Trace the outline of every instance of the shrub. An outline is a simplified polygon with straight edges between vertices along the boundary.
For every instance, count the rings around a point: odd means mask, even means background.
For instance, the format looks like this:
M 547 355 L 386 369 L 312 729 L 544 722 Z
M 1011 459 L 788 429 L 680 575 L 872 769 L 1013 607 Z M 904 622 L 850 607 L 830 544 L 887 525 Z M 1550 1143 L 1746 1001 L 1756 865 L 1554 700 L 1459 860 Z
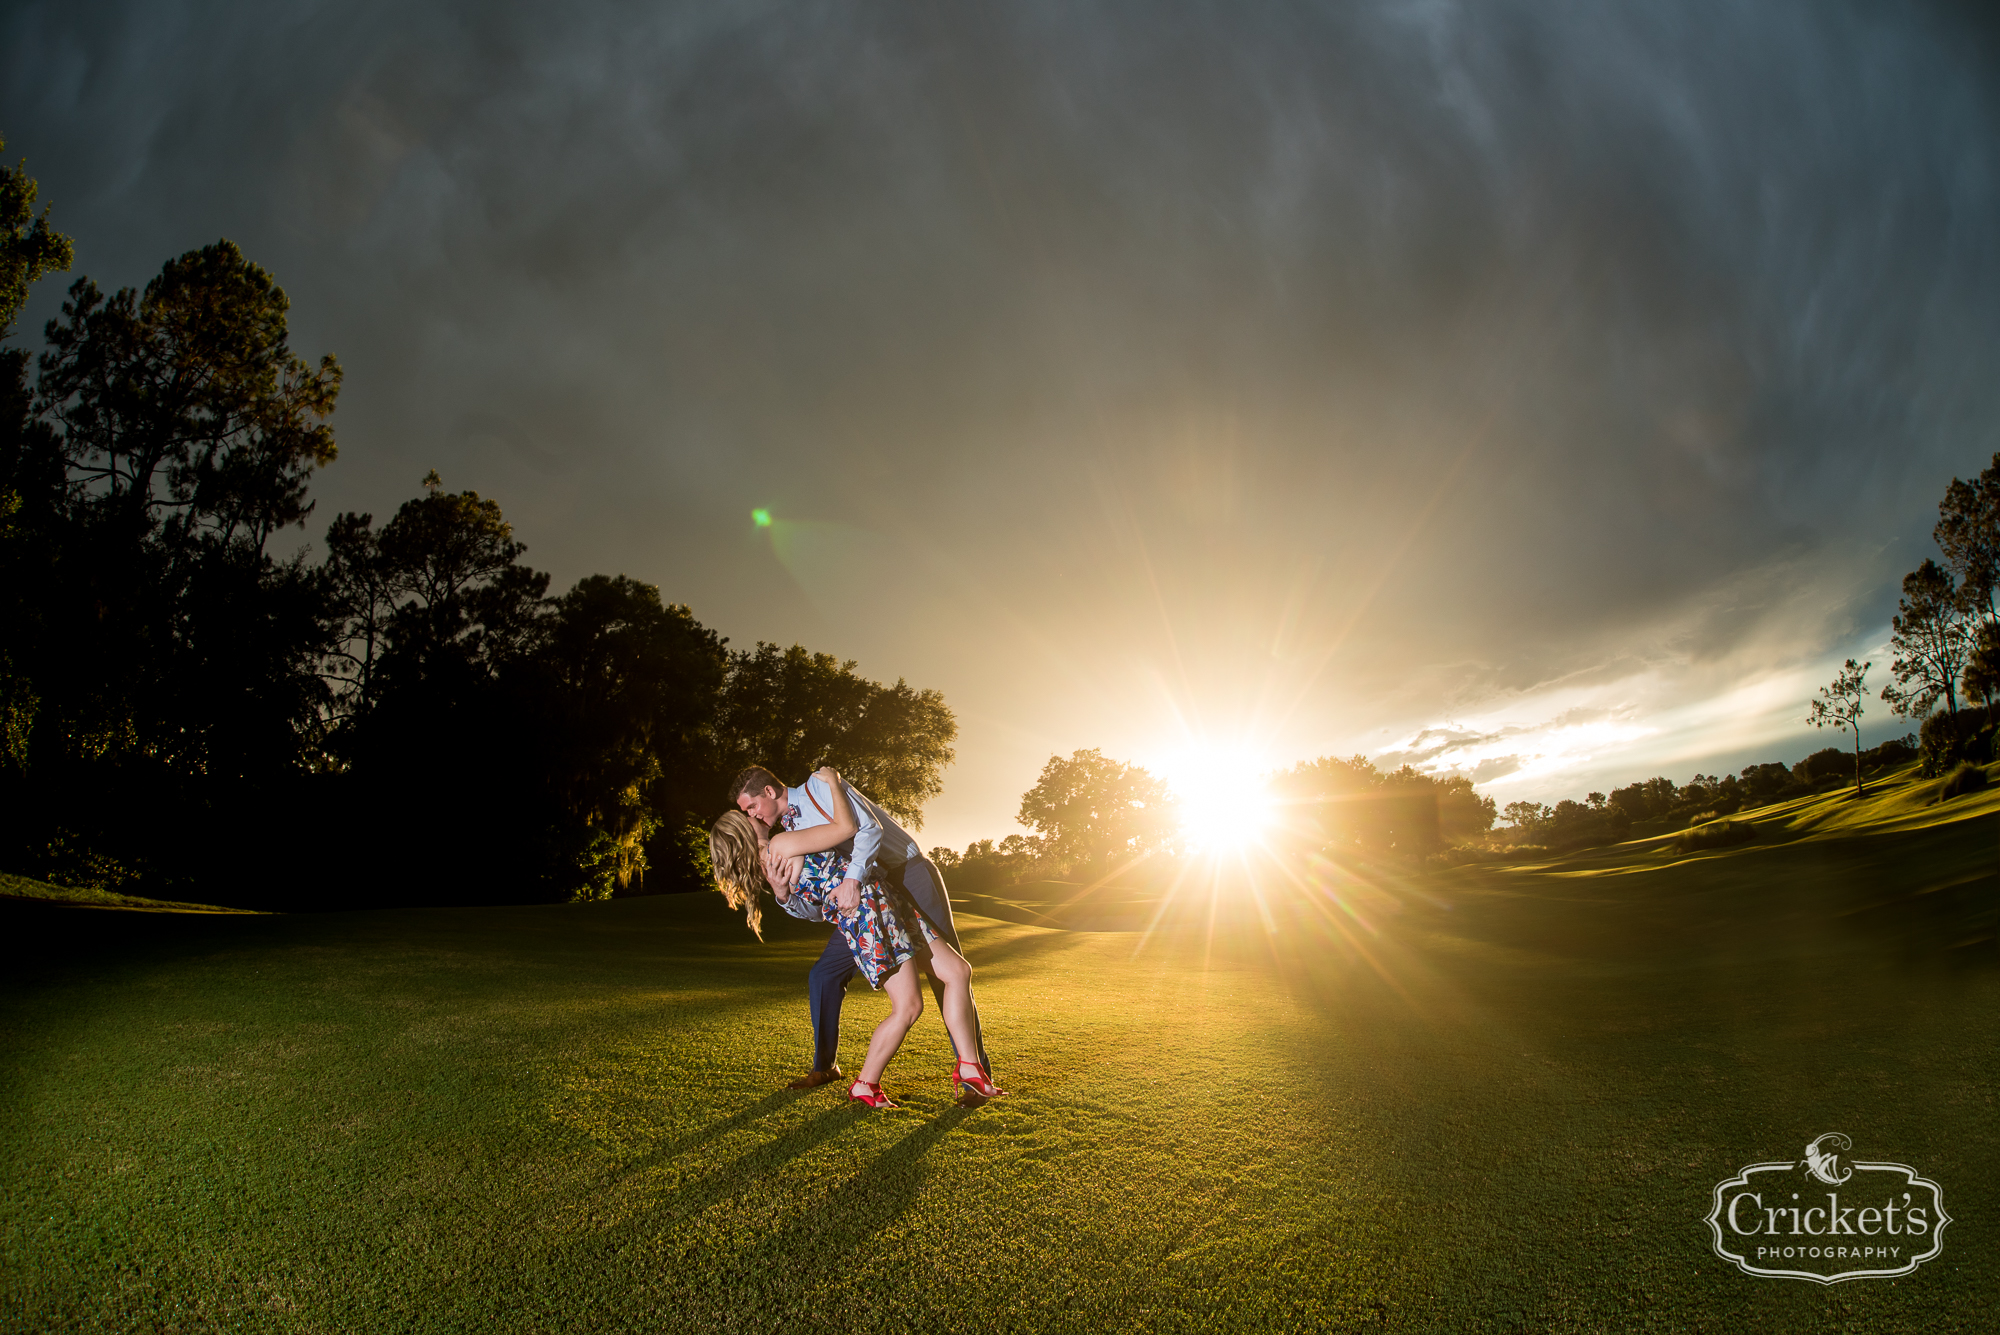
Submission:
M 1939 713 L 1926 719 L 1920 728 L 1919 745 L 1925 778 L 1947 773 L 1958 761 L 1967 760 L 1982 763 L 1993 756 L 1995 711 L 1991 706 L 1962 709 L 1955 714 Z
M 1683 852 L 1729 847 L 1749 842 L 1757 838 L 1757 827 L 1749 822 L 1723 819 L 1696 825 L 1684 832 L 1676 842 L 1677 848 Z
M 1987 776 L 1984 768 L 1969 761 L 1965 761 L 1958 764 L 1945 778 L 1940 788 L 1939 800 L 1943 801 L 1965 794 L 1981 790 L 1987 786 Z
M 1920 752 L 1922 763 L 1921 773 L 1925 777 L 1935 777 L 1945 772 L 1960 756 L 1959 729 L 1955 715 L 1947 713 L 1937 713 L 1923 720 L 1920 730 Z

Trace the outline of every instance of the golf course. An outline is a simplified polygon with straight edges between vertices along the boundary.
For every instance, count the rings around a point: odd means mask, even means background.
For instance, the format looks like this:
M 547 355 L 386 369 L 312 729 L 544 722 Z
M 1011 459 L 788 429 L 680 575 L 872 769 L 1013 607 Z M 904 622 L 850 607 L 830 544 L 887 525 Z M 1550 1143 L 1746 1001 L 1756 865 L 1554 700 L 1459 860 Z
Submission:
M 276 915 L 95 903 L 25 881 L 10 885 L 2 1006 L 5 1331 L 1471 1331 L 1943 1331 L 1991 1329 L 2000 1236 L 2000 787 L 1948 798 L 1911 767 L 1869 787 L 1750 810 L 1730 847 L 1673 835 L 1556 857 L 1439 869 L 1219 858 L 1151 892 L 1045 884 L 965 906 L 961 921 L 1003 1098 L 974 1109 L 952 1104 L 945 1033 L 929 1009 L 883 1082 L 902 1110 L 872 1113 L 844 1101 L 844 1085 L 785 1090 L 810 1061 L 803 979 L 825 933 L 771 913 L 763 944 L 712 894 L 627 898 L 597 904 Z M 1833 1130 L 1852 1136 L 1855 1156 L 1910 1163 L 1940 1185 L 1953 1218 L 1940 1256 L 1906 1277 L 1825 1285 L 1749 1277 L 1713 1253 L 1705 1220 L 1716 1183 Z M 850 1071 L 886 1002 L 857 983 L 847 1005 L 842 1053 Z

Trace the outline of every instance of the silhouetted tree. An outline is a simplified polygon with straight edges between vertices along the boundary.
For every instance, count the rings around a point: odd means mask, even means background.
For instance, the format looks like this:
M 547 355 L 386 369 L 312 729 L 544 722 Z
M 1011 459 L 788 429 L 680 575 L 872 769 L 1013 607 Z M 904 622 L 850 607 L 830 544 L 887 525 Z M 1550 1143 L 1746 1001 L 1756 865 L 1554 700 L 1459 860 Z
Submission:
M 686 825 L 715 802 L 713 723 L 729 659 L 721 637 L 696 621 L 687 606 L 663 604 L 656 587 L 622 576 L 592 575 L 554 601 L 540 648 L 522 662 L 515 696 L 542 716 L 539 766 L 564 819 L 571 860 L 584 872 L 579 886 L 595 899 L 629 887 L 648 866 L 647 843 L 662 827 Z M 676 867 L 678 879 L 687 880 L 688 868 Z
M 1766 801 L 1776 796 L 1791 782 L 1792 776 L 1789 767 L 1781 763 L 1764 763 L 1750 766 L 1741 771 L 1740 780 L 1747 799 L 1752 802 Z
M 396 589 L 382 554 L 371 514 L 347 512 L 336 516 L 327 531 L 327 555 L 322 569 L 329 597 L 328 612 L 335 628 L 332 647 L 322 667 L 330 688 L 330 709 L 335 727 L 365 713 L 377 700 L 376 664 L 387 648 L 389 620 L 396 607 Z
M 330 417 L 341 376 L 331 356 L 312 369 L 289 351 L 286 329 L 287 298 L 266 273 L 225 241 L 170 261 L 140 295 L 127 288 L 107 299 L 87 277 L 73 284 L 60 321 L 50 322 L 38 389 L 38 410 L 55 431 L 64 469 L 61 498 L 65 626 L 47 628 L 72 659 L 88 655 L 98 666 L 80 676 L 103 690 L 67 703 L 71 732 L 191 774 L 285 768 L 297 757 L 299 736 L 316 732 L 321 694 L 306 668 L 323 645 L 317 582 L 301 559 L 274 560 L 266 549 L 276 530 L 307 518 L 306 479 L 336 455 Z M 45 693 L 67 669 L 40 675 Z
M 1651 779 L 1613 790 L 1610 795 L 1610 803 L 1623 809 L 1635 821 L 1654 820 L 1668 815 L 1676 804 L 1678 793 L 1677 787 L 1673 781 L 1663 776 L 1656 776 Z
M 1978 626 L 1971 652 L 1960 681 L 1968 697 L 1979 703 L 1989 705 L 2000 703 L 2000 623 L 1985 621 Z
M 1483 832 L 1491 823 L 1492 800 L 1480 798 L 1471 791 L 1470 781 L 1461 779 L 1463 790 L 1450 786 L 1450 780 L 1405 765 L 1382 776 L 1376 791 L 1377 821 L 1386 826 L 1387 846 L 1407 855 L 1423 857 L 1440 850 L 1444 842 L 1446 797 L 1450 796 L 1455 826 L 1477 825 L 1477 830 L 1467 829 L 1465 833 Z M 1484 824 L 1477 824 L 1480 814 L 1486 817 Z M 1468 812 L 1466 798 L 1472 803 Z
M 424 479 L 425 495 L 405 503 L 378 536 L 377 549 L 393 605 L 386 618 L 387 646 L 378 668 L 391 684 L 414 690 L 422 682 L 432 693 L 457 691 L 462 683 L 491 677 L 501 666 L 534 646 L 540 631 L 549 576 L 518 563 L 526 548 L 515 540 L 498 504 L 471 491 L 446 493 L 435 471 Z
M 1490 830 L 1497 813 L 1492 799 L 1476 793 L 1470 778 L 1462 775 L 1425 773 L 1407 765 L 1384 775 L 1364 755 L 1349 758 L 1321 757 L 1272 776 L 1271 786 L 1280 808 L 1282 830 L 1315 846 L 1398 852 L 1422 857 L 1447 840 L 1472 839 Z
M 8 337 L 32 284 L 48 274 L 69 270 L 73 257 L 72 239 L 49 228 L 47 207 L 38 215 L 33 212 L 38 193 L 37 182 L 26 174 L 25 160 L 19 168 L 0 167 L 0 340 Z M 5 140 L 0 137 L 0 150 L 4 150 Z
M 24 349 L 0 348 L 0 568 L 10 579 L 0 593 L 0 739 L 0 765 L 18 773 L 28 765 L 28 742 L 41 701 L 30 678 L 17 669 L 11 651 L 20 647 L 15 641 L 35 635 L 40 622 L 33 590 L 47 581 L 48 548 L 31 555 L 38 545 L 36 530 L 21 519 L 24 488 L 48 501 L 59 491 L 61 473 L 52 432 L 32 415 L 32 395 L 25 376 L 30 359 Z M 39 188 L 22 167 L 0 169 L 0 342 L 8 338 L 31 285 L 48 274 L 69 269 L 73 255 L 71 239 L 49 228 L 47 207 L 38 217 L 33 210 Z
M 1018 820 L 1038 832 L 1051 854 L 1065 861 L 1099 864 L 1132 854 L 1162 848 L 1174 830 L 1173 812 L 1165 782 L 1141 767 L 1109 759 L 1096 749 L 1075 751 L 1068 759 L 1052 756 L 1033 787 L 1022 798 Z
M 169 262 L 140 296 L 127 288 L 108 299 L 87 279 L 75 283 L 47 337 L 31 417 L 12 422 L 2 452 L 22 531 L 7 547 L 1 580 L 19 594 L 5 654 L 37 700 L 25 750 L 32 775 L 13 802 L 9 827 L 16 864 L 49 871 L 70 855 L 48 850 L 91 847 L 94 867 L 168 862 L 226 812 L 251 825 L 257 806 L 306 764 L 323 718 L 324 693 L 312 666 L 326 645 L 320 580 L 301 558 L 273 559 L 267 548 L 276 529 L 306 518 L 305 479 L 335 454 L 328 418 L 340 378 L 330 357 L 311 369 L 288 350 L 285 296 L 227 241 Z
M 309 517 L 308 480 L 336 454 L 330 424 L 341 372 L 330 356 L 312 367 L 289 352 L 285 293 L 225 240 L 168 262 L 142 293 L 73 284 L 29 392 L 24 352 L 0 352 L 0 866 L 102 884 L 140 877 L 156 891 L 199 877 L 202 898 L 276 906 L 594 898 L 636 886 L 649 861 L 670 861 L 683 884 L 699 870 L 705 842 L 686 839 L 692 813 L 712 814 L 724 776 L 750 758 L 802 771 L 826 760 L 915 826 L 951 758 L 956 725 L 938 692 L 872 683 L 830 657 L 765 645 L 741 655 L 649 584 L 594 574 L 554 600 L 493 500 L 445 489 L 434 472 L 384 526 L 363 512 L 334 519 L 323 564 L 270 554 L 276 532 Z M 33 214 L 34 182 L 0 170 L 0 338 L 7 333 L 33 279 L 68 262 L 69 244 Z
M 1812 791 L 1822 786 L 1830 779 L 1837 779 L 1843 783 L 1852 763 L 1849 753 L 1838 747 L 1826 747 L 1811 753 L 1792 767 L 1794 778 L 1804 791 Z
M 340 368 L 329 355 L 314 369 L 290 353 L 285 330 L 289 301 L 268 275 L 225 240 L 167 263 L 141 296 L 126 288 L 107 299 L 87 277 L 72 286 L 60 320 L 50 322 L 39 387 L 40 407 L 60 432 L 73 486 L 127 537 L 144 532 L 178 561 L 203 544 L 245 545 L 260 554 L 276 529 L 302 521 L 312 508 L 304 497 L 310 472 L 336 455 L 329 417 L 340 385 Z
M 1015 833 L 997 842 L 991 839 L 973 841 L 962 854 L 948 848 L 932 849 L 930 856 L 939 866 L 952 873 L 950 879 L 954 892 L 979 893 L 1057 870 L 1056 860 L 1043 838 Z
M 732 652 L 719 723 L 722 752 L 730 772 L 750 763 L 764 764 L 782 777 L 797 780 L 819 765 L 832 764 L 856 787 L 911 828 L 922 828 L 923 807 L 942 790 L 942 771 L 953 760 L 957 724 L 938 691 L 914 689 L 901 679 L 887 688 L 855 673 L 857 664 L 795 645 L 786 650 L 761 641 L 753 651 Z
M 1507 804 L 1500 812 L 1501 817 L 1525 840 L 1539 841 L 1545 838 L 1554 816 L 1554 809 L 1543 804 L 1522 800 Z
M 520 563 L 524 551 L 496 503 L 473 492 L 447 492 L 434 471 L 378 532 L 368 515 L 343 514 L 331 524 L 325 578 L 336 639 L 321 666 L 334 688 L 328 750 L 341 779 L 333 797 L 351 860 L 376 868 L 368 882 L 344 892 L 357 902 L 496 902 L 592 896 L 619 871 L 617 851 L 595 846 L 594 832 L 567 818 L 563 784 L 552 777 L 551 716 L 564 712 L 548 697 L 558 675 L 535 667 L 550 621 L 546 574 Z M 330 897 L 344 891 L 326 884 L 317 892 Z
M 368 514 L 343 513 L 330 524 L 325 572 L 339 635 L 324 663 L 331 679 L 338 684 L 344 718 L 366 718 L 380 706 L 398 714 L 449 707 L 495 681 L 501 665 L 533 649 L 545 618 L 548 576 L 518 563 L 524 551 L 496 503 L 473 492 L 446 493 L 434 470 L 424 478 L 424 494 L 405 503 L 378 533 Z
M 326 573 L 339 635 L 325 665 L 344 717 L 365 713 L 387 695 L 446 702 L 495 677 L 502 665 L 526 655 L 541 642 L 549 576 L 519 563 L 525 547 L 515 540 L 498 504 L 471 491 L 448 493 L 434 470 L 423 479 L 424 494 L 405 503 L 378 533 L 369 514 L 342 513 L 329 525 Z
M 1436 774 L 1421 772 L 1408 765 L 1383 776 L 1382 787 L 1385 792 L 1420 796 L 1435 807 L 1438 837 L 1440 841 L 1474 839 L 1490 830 L 1498 813 L 1493 799 L 1477 793 L 1470 778 L 1460 774 Z
M 1594 846 L 1617 842 L 1626 837 L 1632 820 L 1623 809 L 1606 803 L 1600 807 L 1564 798 L 1551 809 L 1545 807 L 1536 832 L 1538 838 L 1553 847 L 1565 849 Z
M 1898 654 L 1891 667 L 1896 681 L 1882 690 L 1881 697 L 1900 715 L 1918 720 L 1926 718 L 1942 698 L 1949 713 L 1956 713 L 1958 681 L 1971 653 L 1971 641 L 1965 621 L 1965 600 L 1949 572 L 1928 558 L 1917 570 L 1905 576 L 1898 614 L 1892 620 L 1891 648 Z
M 1808 721 L 1817 728 L 1829 727 L 1850 730 L 1854 740 L 1854 767 L 1857 798 L 1863 795 L 1862 750 L 1860 743 L 1860 720 L 1864 712 L 1863 704 L 1865 675 L 1873 663 L 1858 663 L 1850 657 L 1832 683 L 1819 689 L 1819 698 L 1811 700 Z
M 1964 604 L 1988 626 L 2000 624 L 2000 611 L 1996 611 L 1995 596 L 1996 584 L 2000 584 L 2000 453 L 1996 453 L 1991 464 L 1971 483 L 1954 478 L 1939 506 L 1940 517 L 1933 534 L 1948 567 L 1956 577 Z
M 1373 831 L 1373 810 L 1368 803 L 1381 784 L 1382 775 L 1364 755 L 1346 758 L 1322 756 L 1273 775 L 1269 785 L 1278 802 L 1281 831 L 1317 847 L 1333 844 L 1387 844 L 1387 837 Z

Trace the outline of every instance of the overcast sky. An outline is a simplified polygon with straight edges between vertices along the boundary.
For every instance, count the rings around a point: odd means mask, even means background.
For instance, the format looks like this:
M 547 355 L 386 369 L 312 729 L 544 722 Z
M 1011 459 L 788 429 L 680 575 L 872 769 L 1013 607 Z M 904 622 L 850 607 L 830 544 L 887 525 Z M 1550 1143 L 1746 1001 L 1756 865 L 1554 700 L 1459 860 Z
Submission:
M 1849 653 L 1878 661 L 1899 577 L 1929 554 L 1937 498 L 2000 450 L 2000 173 L 1995 40 L 1972 6 L 1773 0 L 1744 3 L 717 4 L 13 1 L 0 18 L 0 127 L 101 285 L 142 285 L 166 257 L 229 236 L 288 289 L 296 351 L 341 358 L 340 459 L 320 477 L 314 534 L 340 509 L 390 514 L 428 470 L 496 499 L 559 588 L 594 570 L 649 580 L 736 642 L 800 642 L 945 693 L 962 733 L 926 842 L 1001 835 L 1048 755 L 1087 747 L 1161 766 L 1191 744 L 1245 746 L 1265 765 L 1351 752 L 1467 769 L 1502 803 L 1805 754 L 1804 700 Z M 1864 722 L 1868 743 L 1908 730 L 1880 705 Z M 55 279 L 30 304 L 29 339 L 60 297 Z

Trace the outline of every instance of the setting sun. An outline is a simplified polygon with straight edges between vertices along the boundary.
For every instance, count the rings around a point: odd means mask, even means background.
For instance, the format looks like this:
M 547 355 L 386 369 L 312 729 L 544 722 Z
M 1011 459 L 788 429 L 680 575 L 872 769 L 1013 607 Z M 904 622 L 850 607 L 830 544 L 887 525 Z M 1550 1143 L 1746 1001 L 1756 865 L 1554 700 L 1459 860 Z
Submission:
M 1180 831 L 1192 850 L 1213 852 L 1254 843 L 1275 821 L 1263 766 L 1246 750 L 1220 747 L 1191 747 L 1162 762 L 1159 768 L 1180 803 Z

